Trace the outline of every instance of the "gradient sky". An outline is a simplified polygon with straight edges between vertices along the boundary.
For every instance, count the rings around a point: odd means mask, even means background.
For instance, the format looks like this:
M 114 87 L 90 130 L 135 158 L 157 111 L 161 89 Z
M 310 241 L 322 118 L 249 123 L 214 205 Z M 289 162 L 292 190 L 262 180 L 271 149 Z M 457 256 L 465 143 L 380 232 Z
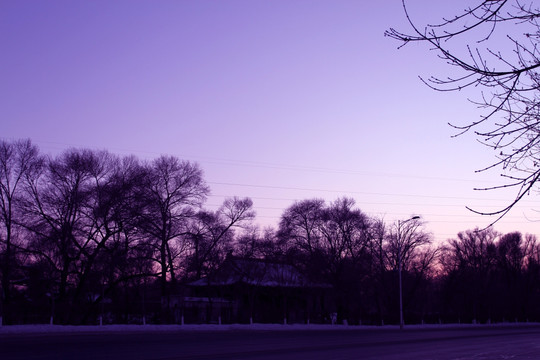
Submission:
M 216 208 L 226 196 L 250 196 L 254 201 L 260 227 L 277 225 L 282 211 L 296 200 L 319 197 L 332 201 L 341 196 L 353 197 L 364 213 L 383 217 L 389 222 L 420 214 L 438 242 L 455 236 L 458 231 L 485 226 L 495 219 L 475 215 L 464 208 L 468 205 L 487 212 L 507 204 L 513 193 L 473 191 L 474 187 L 491 186 L 502 183 L 498 171 L 477 175 L 474 171 L 492 163 L 495 153 L 479 144 L 471 133 L 455 139 L 448 122 L 461 124 L 477 120 L 480 113 L 466 98 L 475 92 L 436 93 L 419 82 L 418 75 L 444 74 L 449 68 L 424 46 L 415 44 L 398 50 L 398 43 L 382 35 L 390 27 L 407 30 L 400 0 L 370 1 L 318 0 L 112 1 L 25 1 L 5 0 L 0 3 L 0 137 L 9 140 L 29 137 L 44 153 L 57 153 L 72 146 L 106 150 L 123 155 L 132 154 L 147 160 L 166 153 L 200 163 L 212 191 L 206 206 Z M 537 234 L 540 205 L 533 194 L 494 227 L 498 230 Z M 416 1 L 411 2 L 413 15 L 435 20 L 463 8 L 466 1 Z

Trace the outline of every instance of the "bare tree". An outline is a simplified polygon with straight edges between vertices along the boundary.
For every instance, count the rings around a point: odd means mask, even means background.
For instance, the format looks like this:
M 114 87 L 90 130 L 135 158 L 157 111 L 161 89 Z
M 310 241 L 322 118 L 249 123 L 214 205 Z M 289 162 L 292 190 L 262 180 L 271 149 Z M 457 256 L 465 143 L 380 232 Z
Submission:
M 86 211 L 92 194 L 92 175 L 98 165 L 97 158 L 94 153 L 88 150 L 69 150 L 55 158 L 48 158 L 42 171 L 36 173 L 32 176 L 27 177 L 26 186 L 27 196 L 24 203 L 25 220 L 21 224 L 32 234 L 30 243 L 24 248 L 38 261 L 43 261 L 48 264 L 55 289 L 51 289 L 51 293 L 57 293 L 59 302 L 64 305 L 60 310 L 64 311 L 68 310 L 67 292 L 76 282 L 78 268 L 91 239 L 87 238 L 89 225 Z M 63 312 L 65 322 L 67 319 L 67 312 Z
M 274 229 L 270 227 L 265 228 L 261 230 L 258 226 L 247 227 L 240 235 L 236 237 L 234 245 L 234 255 L 241 258 L 272 259 L 278 258 L 282 255 L 281 250 L 278 246 L 276 233 Z
M 444 248 L 441 262 L 446 275 L 446 301 L 450 304 L 449 306 L 455 308 L 458 315 L 474 322 L 481 319 L 488 320 L 493 302 L 493 276 L 497 263 L 497 251 L 496 242 L 500 235 L 491 228 L 483 230 L 476 229 L 459 232 L 456 239 L 450 239 Z
M 397 270 L 399 288 L 400 329 L 404 326 L 403 310 L 408 301 L 414 293 L 419 280 L 424 276 L 423 270 L 429 268 L 430 264 L 434 257 L 425 254 L 431 254 L 431 251 L 421 250 L 432 243 L 432 236 L 423 229 L 423 224 L 418 216 L 415 216 L 405 221 L 398 221 L 390 228 L 384 248 L 390 269 Z M 407 275 L 414 273 L 420 268 L 423 272 L 416 273 L 414 285 L 405 286 L 407 291 L 403 292 L 402 279 L 402 275 L 407 281 Z M 416 266 L 420 261 L 424 265 L 420 267 Z M 404 293 L 410 296 L 403 296 Z
M 149 275 L 148 270 L 143 266 L 135 272 L 128 260 L 143 265 L 140 259 L 133 255 L 141 248 L 141 240 L 136 227 L 145 204 L 138 198 L 143 189 L 146 171 L 134 157 L 121 158 L 104 151 L 93 153 L 94 163 L 90 170 L 90 184 L 88 200 L 82 208 L 85 224 L 80 241 L 80 258 L 75 269 L 77 277 L 72 298 L 72 302 L 76 304 L 84 294 L 101 302 L 105 291 L 109 291 L 130 278 Z M 96 299 L 95 294 L 102 294 Z
M 525 252 L 523 246 L 522 234 L 518 232 L 506 233 L 501 237 L 497 245 L 498 260 L 500 268 L 514 276 L 519 274 L 525 265 Z
M 204 181 L 202 171 L 198 165 L 169 156 L 161 156 L 148 165 L 147 190 L 144 194 L 146 205 L 144 213 L 141 218 L 140 226 L 154 241 L 157 255 L 155 259 L 159 266 L 162 296 L 167 295 L 167 277 L 174 284 L 176 277 L 175 260 L 185 247 L 180 241 L 182 236 L 186 231 L 187 220 L 195 215 L 196 209 L 201 206 L 209 190 Z
M 318 247 L 320 246 L 321 236 L 320 230 L 322 226 L 322 212 L 325 206 L 323 199 L 310 199 L 296 202 L 284 211 L 281 217 L 278 235 L 283 241 L 291 242 L 296 246 L 304 251 L 308 252 L 312 256 Z
M 522 250 L 524 254 L 525 260 L 525 265 L 528 269 L 531 264 L 535 263 L 540 264 L 540 245 L 536 236 L 531 234 L 526 234 L 522 247 Z
M 280 223 L 279 236 L 294 244 L 299 250 L 307 254 L 308 261 L 315 265 L 313 261 L 317 259 L 324 262 L 324 269 L 338 277 L 345 258 L 356 259 L 368 253 L 371 230 L 371 220 L 356 207 L 354 199 L 348 198 L 340 198 L 326 206 L 323 200 L 314 199 L 297 202 L 284 211 Z
M 500 235 L 491 229 L 481 230 L 475 229 L 459 232 L 456 239 L 450 239 L 445 249 L 446 255 L 444 262 L 445 267 L 450 265 L 451 269 L 466 268 L 482 273 L 486 273 L 496 265 L 496 241 Z
M 294 203 L 282 214 L 278 235 L 282 240 L 290 243 L 290 262 L 300 267 L 311 281 L 324 283 L 332 285 L 338 312 L 340 319 L 350 319 L 358 322 L 361 311 L 358 303 L 360 294 L 365 293 L 362 284 L 367 277 L 371 261 L 370 246 L 372 233 L 371 229 L 372 221 L 356 207 L 354 199 L 344 197 L 326 205 L 323 200 L 317 199 L 306 200 Z
M 355 208 L 355 199 L 343 197 L 336 200 L 329 205 L 323 215 L 324 226 L 323 231 L 324 243 L 333 258 L 338 259 L 348 256 L 352 259 L 357 259 L 363 257 L 368 251 L 369 245 L 371 238 L 371 220 L 357 208 Z
M 415 42 L 426 43 L 442 60 L 447 62 L 454 75 L 422 79 L 428 86 L 440 91 L 456 91 L 469 87 L 478 88 L 481 92 L 479 99 L 471 101 L 486 110 L 480 119 L 461 125 L 452 125 L 461 133 L 474 130 L 480 141 L 499 153 L 498 161 L 480 171 L 502 166 L 502 175 L 509 181 L 505 184 L 481 189 L 516 188 L 515 198 L 504 208 L 491 212 L 473 211 L 486 215 L 498 215 L 495 222 L 508 213 L 512 207 L 533 190 L 540 178 L 540 104 L 538 92 L 540 85 L 540 55 L 538 45 L 540 38 L 540 9 L 535 1 L 511 0 L 488 0 L 480 1 L 437 22 L 426 25 L 417 24 L 406 5 L 406 0 L 402 0 L 406 17 L 412 29 L 409 34 L 392 28 L 386 31 L 385 35 L 402 42 L 402 46 Z
M 415 217 L 406 221 L 394 223 L 390 228 L 387 237 L 386 243 L 384 247 L 387 260 L 387 266 L 391 269 L 397 269 L 400 265 L 405 272 L 411 267 L 418 256 L 418 250 L 432 243 L 432 236 L 424 230 L 424 224 L 419 218 Z
M 253 204 L 252 200 L 248 198 L 241 199 L 236 197 L 226 199 L 221 207 L 216 212 L 208 211 L 200 211 L 190 222 L 189 230 L 186 235 L 190 245 L 190 249 L 188 257 L 188 273 L 192 274 L 191 278 L 199 279 L 213 270 L 224 260 L 227 253 L 232 250 L 234 232 L 233 228 L 245 226 L 255 217 L 255 213 L 252 208 Z
M 9 323 L 9 319 L 3 317 L 9 310 L 11 300 L 12 276 L 15 264 L 15 251 L 14 242 L 16 241 L 15 234 L 17 198 L 20 198 L 24 180 L 36 167 L 39 161 L 38 149 L 28 140 L 23 140 L 12 142 L 0 140 L 0 251 L 0 271 L 2 283 L 0 297 L 0 324 L 2 324 L 2 319 Z

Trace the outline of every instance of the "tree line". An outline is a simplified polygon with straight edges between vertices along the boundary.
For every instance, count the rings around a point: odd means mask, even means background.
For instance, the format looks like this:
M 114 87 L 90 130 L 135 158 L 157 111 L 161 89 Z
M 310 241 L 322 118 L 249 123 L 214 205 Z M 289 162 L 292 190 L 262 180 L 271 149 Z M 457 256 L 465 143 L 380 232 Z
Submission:
M 51 322 L 58 324 L 96 323 L 107 308 L 108 322 L 120 323 L 148 321 L 159 323 L 172 322 L 166 311 L 170 295 L 179 294 L 189 282 L 213 275 L 228 255 L 294 265 L 312 283 L 328 284 L 340 319 L 353 323 L 383 324 L 399 322 L 398 274 L 402 275 L 405 322 L 487 322 L 540 320 L 540 244 L 534 236 L 518 233 L 500 234 L 491 229 L 462 231 L 444 244 L 434 244 L 422 221 L 416 217 L 391 224 L 363 213 L 351 198 L 344 197 L 328 203 L 320 199 L 299 200 L 285 209 L 276 228 L 260 229 L 256 226 L 252 200 L 248 198 L 230 197 L 215 211 L 204 207 L 209 191 L 199 164 L 164 155 L 148 162 L 132 156 L 121 157 L 105 151 L 70 149 L 56 156 L 44 155 L 28 140 L 0 141 L 0 314 L 3 324 Z

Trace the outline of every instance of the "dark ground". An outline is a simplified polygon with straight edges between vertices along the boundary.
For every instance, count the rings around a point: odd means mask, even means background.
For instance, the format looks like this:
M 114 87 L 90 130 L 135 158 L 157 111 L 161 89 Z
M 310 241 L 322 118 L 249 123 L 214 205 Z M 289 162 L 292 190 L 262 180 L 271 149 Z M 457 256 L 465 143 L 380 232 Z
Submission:
M 24 334 L 0 334 L 0 360 L 21 359 L 209 359 L 393 359 L 439 359 L 443 360 L 484 359 L 540 359 L 540 326 L 486 326 L 484 327 L 424 329 L 407 328 L 403 331 L 381 328 L 350 330 L 306 330 L 284 331 L 239 330 L 223 331 L 207 331 L 95 332 Z

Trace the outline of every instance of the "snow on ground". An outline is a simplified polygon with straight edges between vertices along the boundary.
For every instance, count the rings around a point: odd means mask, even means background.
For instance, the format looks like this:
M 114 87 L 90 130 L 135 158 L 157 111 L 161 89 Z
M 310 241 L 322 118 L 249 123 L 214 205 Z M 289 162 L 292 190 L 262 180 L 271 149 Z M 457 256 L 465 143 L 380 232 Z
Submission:
M 203 324 L 201 325 L 105 325 L 101 326 L 47 325 L 8 325 L 0 326 L 0 335 L 5 334 L 36 334 L 59 333 L 93 333 L 116 332 L 170 332 L 187 331 L 191 332 L 198 331 L 287 331 L 310 330 L 367 330 L 374 331 L 398 329 L 398 325 L 374 326 L 362 326 L 303 324 L 292 324 L 288 325 L 278 324 L 256 324 L 246 325 L 242 324 L 222 325 Z M 504 323 L 500 324 L 464 324 L 420 325 L 406 325 L 405 329 L 440 329 L 482 327 L 487 327 L 538 326 L 540 323 Z
M 69 325 L 14 325 L 0 326 L 0 334 L 19 333 L 50 333 L 73 332 L 159 332 L 188 331 L 267 331 L 275 331 L 280 330 L 284 331 L 291 330 L 331 330 L 358 329 L 362 327 L 355 326 L 333 325 L 319 325 L 293 324 L 289 325 L 277 324 L 239 324 L 225 325 L 209 324 L 193 325 L 109 325 L 97 326 L 87 325 L 83 326 Z M 362 328 L 370 328 L 364 325 Z

